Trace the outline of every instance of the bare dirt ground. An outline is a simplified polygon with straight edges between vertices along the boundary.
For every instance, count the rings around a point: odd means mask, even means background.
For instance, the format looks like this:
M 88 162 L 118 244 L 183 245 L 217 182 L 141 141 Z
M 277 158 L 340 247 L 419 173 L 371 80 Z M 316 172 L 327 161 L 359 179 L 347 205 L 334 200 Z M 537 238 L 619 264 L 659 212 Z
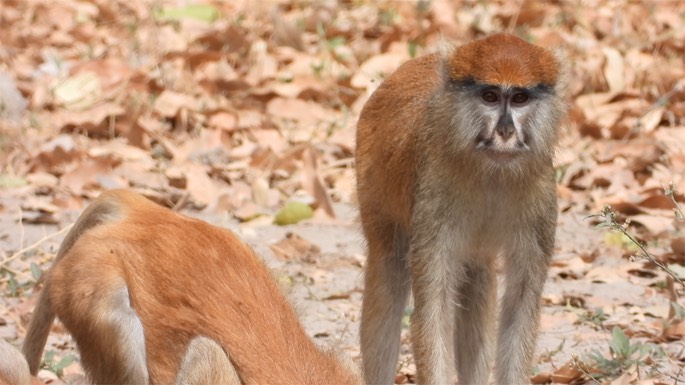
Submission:
M 89 200 L 108 188 L 131 188 L 184 213 L 236 231 L 265 259 L 297 310 L 307 331 L 319 342 L 336 346 L 359 358 L 358 331 L 365 255 L 355 207 L 353 160 L 355 123 L 362 105 L 384 77 L 404 61 L 427 52 L 441 39 L 462 43 L 490 33 L 507 31 L 549 48 L 564 48 L 569 59 L 569 110 L 556 160 L 560 214 L 555 256 L 546 286 L 536 361 L 530 379 L 536 383 L 670 384 L 685 383 L 685 316 L 682 281 L 685 277 L 685 220 L 682 216 L 685 184 L 685 2 L 674 1 L 620 3 L 608 1 L 558 2 L 515 1 L 475 2 L 320 1 L 153 1 L 1 0 L 0 9 L 0 337 L 20 346 L 40 285 L 40 277 L 49 267 L 64 233 Z M 50 337 L 41 378 L 53 384 L 85 382 L 74 343 L 58 323 Z M 313 218 L 284 226 L 273 221 L 290 201 L 303 202 L 313 210 Z M 408 331 L 410 307 L 407 312 L 397 383 L 414 381 Z M 614 209 L 616 223 L 597 216 L 607 204 Z M 628 236 L 597 223 L 624 228 Z

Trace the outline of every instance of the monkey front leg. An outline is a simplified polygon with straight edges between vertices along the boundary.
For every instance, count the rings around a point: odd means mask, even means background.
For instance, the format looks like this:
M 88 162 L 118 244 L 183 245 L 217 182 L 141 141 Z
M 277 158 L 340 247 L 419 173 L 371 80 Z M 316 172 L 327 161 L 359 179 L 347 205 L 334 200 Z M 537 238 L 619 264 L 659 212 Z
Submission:
M 516 253 L 505 260 L 506 289 L 501 302 L 501 312 L 498 338 L 496 372 L 496 384 L 528 384 L 533 356 L 536 346 L 539 323 L 539 317 L 541 305 L 540 300 L 547 274 L 549 257 L 538 250 L 529 250 L 525 252 Z
M 402 315 L 406 306 L 409 292 L 409 270 L 406 261 L 407 240 L 403 233 L 391 225 L 386 227 L 378 226 L 368 226 L 366 233 L 369 252 L 365 269 L 365 285 L 362 306 L 360 336 L 363 370 L 365 381 L 368 385 L 390 384 L 394 382 L 397 361 L 399 353 Z
M 496 273 L 490 259 L 478 258 L 475 262 L 483 262 L 479 264 L 473 264 L 467 267 L 464 280 L 457 292 L 454 328 L 454 347 L 455 361 L 460 384 L 477 385 L 486 385 L 489 380 L 495 330 L 495 313 L 497 300 Z
M 452 384 L 452 358 L 450 351 L 453 343 L 452 338 L 454 308 L 452 301 L 450 286 L 455 280 L 453 270 L 450 265 L 452 261 L 446 247 L 439 247 L 440 240 L 427 249 L 414 248 L 410 253 L 412 287 L 415 305 L 411 320 L 411 339 L 417 371 L 417 380 L 419 384 Z

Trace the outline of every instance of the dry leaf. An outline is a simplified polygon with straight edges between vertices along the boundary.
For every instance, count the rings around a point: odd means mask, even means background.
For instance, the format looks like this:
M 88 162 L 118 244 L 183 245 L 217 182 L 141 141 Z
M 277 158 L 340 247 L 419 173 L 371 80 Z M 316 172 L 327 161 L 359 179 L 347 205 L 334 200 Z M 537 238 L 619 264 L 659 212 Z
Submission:
M 111 134 L 109 127 L 110 119 L 117 119 L 125 114 L 125 110 L 120 106 L 116 104 L 107 102 L 95 105 L 87 109 L 85 105 L 78 111 L 62 111 L 56 115 L 54 124 L 62 130 L 74 130 L 85 131 L 92 135 L 99 136 Z
M 76 111 L 85 109 L 91 107 L 100 99 L 102 92 L 102 86 L 100 77 L 95 73 L 90 71 L 86 71 L 74 75 L 58 83 L 53 90 L 56 101 L 68 109 Z
M 672 239 L 671 240 L 671 244 L 670 244 L 672 249 L 675 254 L 684 255 L 685 255 L 685 237 L 677 237 Z
M 188 109 L 193 110 L 196 102 L 196 99 L 189 95 L 167 90 L 166 90 L 155 100 L 154 107 L 155 113 L 164 118 L 172 118 L 177 116 L 181 110 Z
M 315 204 L 323 209 L 330 217 L 335 218 L 335 212 L 332 203 L 317 169 L 317 159 L 315 151 L 312 147 L 308 147 L 304 150 L 303 157 L 303 161 L 304 167 L 302 177 L 303 177 L 302 184 L 303 188 L 315 199 Z
M 548 384 L 553 381 L 552 380 L 552 373 L 548 372 L 541 372 L 536 375 L 530 378 L 530 382 L 533 384 Z
M 632 367 L 627 369 L 624 373 L 617 378 L 611 381 L 610 385 L 631 385 L 635 384 L 635 381 L 638 377 L 638 373 L 635 367 Z
M 277 257 L 283 260 L 291 260 L 296 259 L 309 262 L 314 262 L 320 254 L 320 248 L 304 239 L 298 235 L 293 233 L 287 233 L 285 237 L 280 241 L 270 246 L 271 249 Z
M 637 123 L 637 128 L 643 132 L 647 132 L 646 133 L 654 131 L 661 121 L 665 108 L 661 107 L 657 107 L 650 110 L 640 117 Z
M 624 60 L 618 50 L 608 47 L 604 47 L 603 51 L 606 58 L 606 63 L 604 69 L 604 74 L 611 92 L 621 92 L 626 88 L 625 79 Z
M 639 215 L 631 216 L 631 221 L 642 225 L 646 227 L 652 234 L 656 236 L 665 234 L 670 232 L 674 230 L 674 225 L 672 217 L 668 217 L 644 214 Z
M 356 88 L 367 89 L 369 92 L 376 88 L 384 78 L 392 72 L 401 64 L 407 60 L 408 56 L 398 53 L 388 53 L 385 54 L 374 56 L 362 64 L 351 80 L 351 85 Z
M 102 157 L 92 158 L 88 157 L 72 169 L 61 176 L 60 185 L 77 195 L 83 195 L 86 190 L 90 190 L 97 189 L 102 187 L 103 178 L 111 174 L 112 170 L 115 166 L 115 160 L 109 157 Z M 125 186 L 119 185 L 115 187 L 123 187 Z M 107 186 L 111 188 L 113 186 Z
M 574 364 L 569 362 L 564 365 L 556 371 L 552 373 L 551 378 L 553 383 L 568 384 L 573 382 L 579 379 L 583 378 L 584 374 L 580 369 L 576 368 Z
M 212 179 L 207 175 L 207 168 L 201 165 L 192 163 L 187 163 L 181 166 L 185 174 L 186 180 L 186 188 L 195 202 L 196 202 L 203 206 L 207 206 L 218 196 L 217 191 L 217 187 Z
M 685 320 L 681 320 L 663 330 L 663 335 L 666 340 L 672 341 L 676 341 L 685 339 Z
M 210 127 L 229 131 L 233 130 L 237 128 L 238 120 L 235 114 L 230 112 L 220 111 L 210 116 L 208 123 Z

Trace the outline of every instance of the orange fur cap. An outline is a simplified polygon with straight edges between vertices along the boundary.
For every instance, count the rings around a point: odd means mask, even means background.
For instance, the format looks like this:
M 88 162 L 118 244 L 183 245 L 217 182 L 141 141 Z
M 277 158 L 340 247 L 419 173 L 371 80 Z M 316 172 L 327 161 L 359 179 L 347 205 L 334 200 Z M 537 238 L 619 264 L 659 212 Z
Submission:
M 471 80 L 484 84 L 503 85 L 526 88 L 538 85 L 553 85 L 557 82 L 559 75 L 559 66 L 553 54 L 544 48 L 531 44 L 515 36 L 503 33 L 499 33 L 466 44 L 455 49 L 448 60 L 448 72 L 450 77 L 455 80 Z

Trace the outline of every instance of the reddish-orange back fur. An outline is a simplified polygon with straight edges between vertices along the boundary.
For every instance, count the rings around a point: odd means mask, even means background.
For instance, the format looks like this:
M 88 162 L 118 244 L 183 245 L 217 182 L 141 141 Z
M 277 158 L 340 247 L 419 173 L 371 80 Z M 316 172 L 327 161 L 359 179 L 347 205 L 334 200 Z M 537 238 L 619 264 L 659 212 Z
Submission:
M 97 312 L 98 308 L 79 308 L 82 299 L 92 295 L 111 283 L 123 279 L 128 287 L 131 306 L 141 319 L 145 336 L 148 369 L 151 383 L 166 384 L 173 382 L 183 354 L 191 338 L 200 334 L 215 340 L 227 351 L 244 384 L 293 384 L 356 383 L 356 376 L 337 360 L 334 353 L 320 351 L 305 333 L 294 312 L 281 293 L 269 271 L 252 250 L 229 231 L 183 216 L 161 207 L 134 193 L 125 191 L 113 191 L 102 194 L 90 207 L 88 212 L 97 212 L 96 207 L 108 207 L 105 220 L 77 236 L 71 247 L 64 250 L 63 260 L 57 260 L 48 278 L 52 308 L 65 325 L 79 325 L 82 312 Z M 70 330 L 77 341 L 88 339 L 88 324 Z

